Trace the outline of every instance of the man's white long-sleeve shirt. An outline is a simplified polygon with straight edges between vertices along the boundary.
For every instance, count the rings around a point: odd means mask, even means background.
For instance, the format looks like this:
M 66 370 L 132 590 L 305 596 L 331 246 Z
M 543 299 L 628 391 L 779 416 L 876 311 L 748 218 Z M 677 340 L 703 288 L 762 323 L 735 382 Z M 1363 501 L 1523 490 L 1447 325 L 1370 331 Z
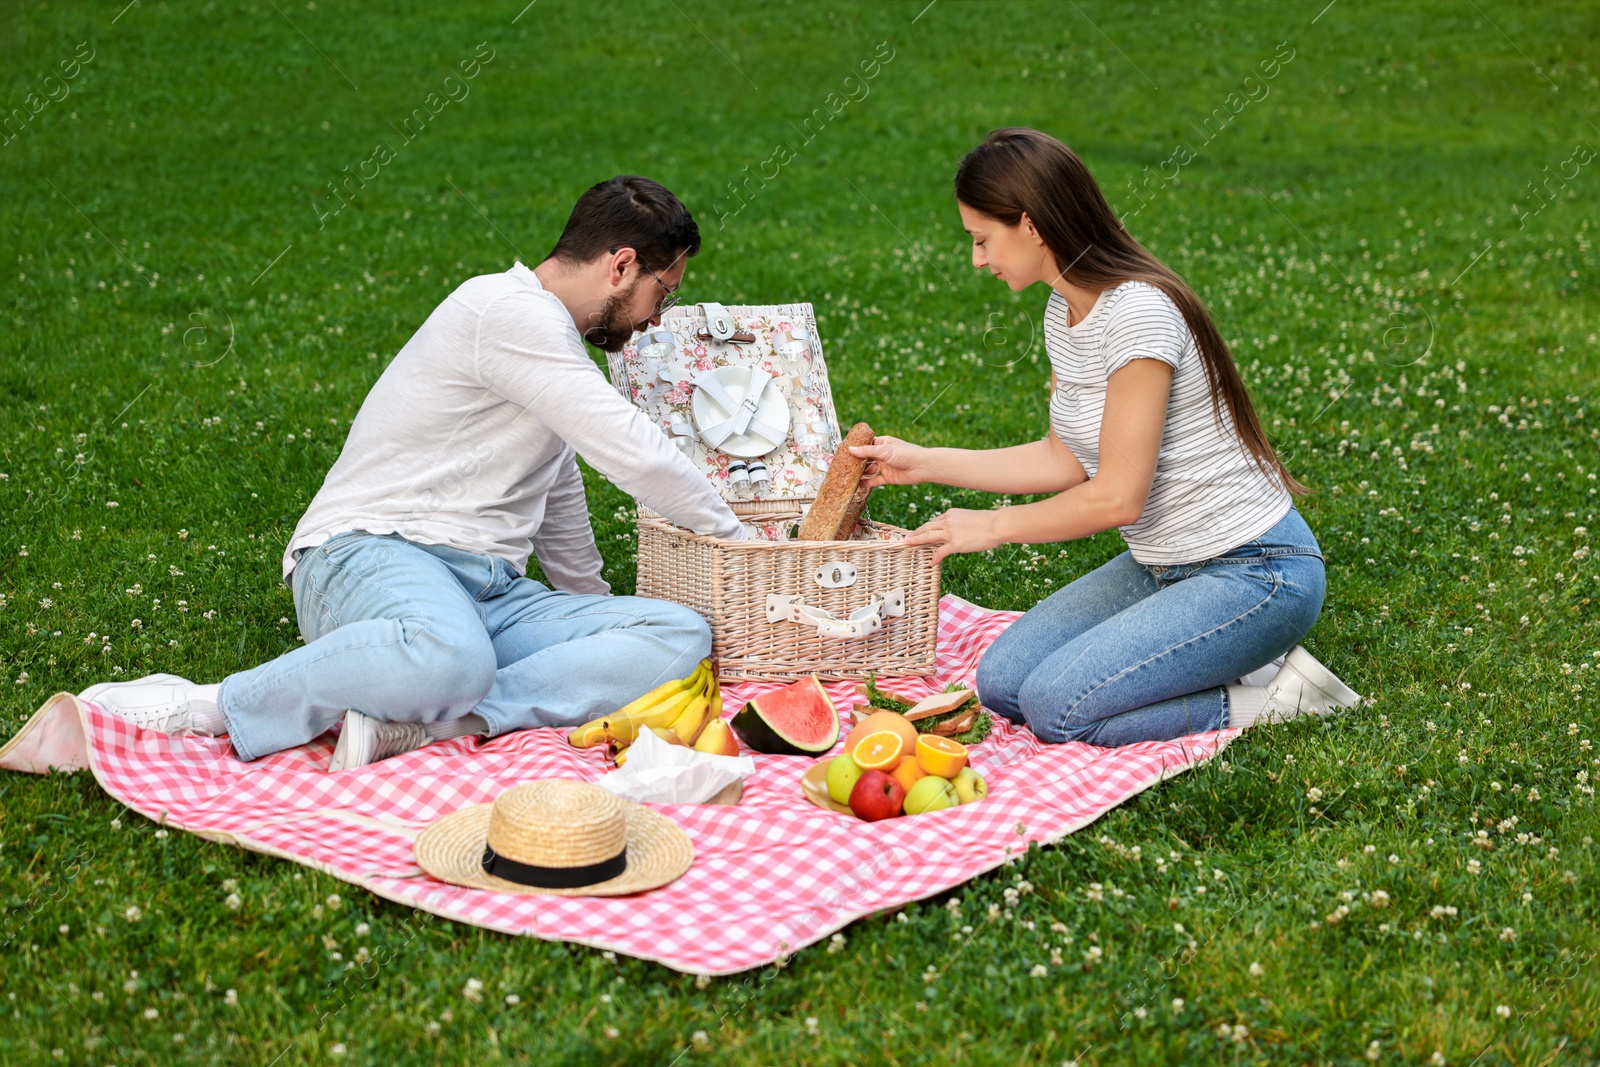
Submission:
M 709 482 L 654 424 L 614 389 L 588 355 L 572 317 L 520 261 L 505 273 L 479 276 L 464 282 L 431 314 L 382 374 L 361 406 L 338 458 L 294 531 L 282 563 L 286 582 L 301 549 L 314 547 L 340 531 L 361 530 L 501 557 L 522 573 L 532 552 L 555 587 L 570 592 L 608 594 L 575 455 L 583 459 L 635 499 L 691 531 L 734 539 L 746 536 L 738 520 Z

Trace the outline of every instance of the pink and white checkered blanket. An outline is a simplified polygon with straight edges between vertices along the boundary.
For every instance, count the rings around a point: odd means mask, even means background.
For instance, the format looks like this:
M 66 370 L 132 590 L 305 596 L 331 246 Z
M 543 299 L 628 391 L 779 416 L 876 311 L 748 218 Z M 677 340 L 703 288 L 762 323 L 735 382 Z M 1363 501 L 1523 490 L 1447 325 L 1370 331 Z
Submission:
M 803 797 L 799 781 L 811 758 L 760 755 L 738 806 L 656 805 L 686 830 L 696 850 L 693 868 L 667 887 L 628 898 L 529 897 L 455 887 L 426 877 L 413 861 L 411 842 L 422 825 L 459 807 L 491 801 L 502 789 L 526 780 L 554 777 L 594 780 L 609 770 L 601 750 L 572 749 L 559 729 L 526 730 L 486 741 L 471 738 L 436 744 L 356 770 L 326 774 L 333 736 L 247 764 L 236 759 L 226 739 L 177 738 L 141 730 L 66 693 L 47 703 L 0 752 L 0 768 L 36 773 L 87 767 L 111 795 L 145 816 L 171 827 L 314 867 L 391 900 L 480 927 L 613 950 L 695 974 L 729 974 L 771 963 L 866 916 L 950 889 L 1003 863 L 1030 842 L 1049 843 L 1075 831 L 1130 797 L 1220 751 L 1239 731 L 1229 730 L 1109 749 L 1074 743 L 1048 745 L 998 716 L 991 736 L 971 751 L 970 762 L 990 783 L 988 799 L 942 812 L 870 823 L 816 808 Z M 946 596 L 941 603 L 937 674 L 885 685 L 913 701 L 956 681 L 971 683 L 981 652 L 1016 617 Z M 725 687 L 725 700 L 734 709 L 773 684 L 745 683 Z M 856 698 L 853 683 L 828 686 L 842 708 Z

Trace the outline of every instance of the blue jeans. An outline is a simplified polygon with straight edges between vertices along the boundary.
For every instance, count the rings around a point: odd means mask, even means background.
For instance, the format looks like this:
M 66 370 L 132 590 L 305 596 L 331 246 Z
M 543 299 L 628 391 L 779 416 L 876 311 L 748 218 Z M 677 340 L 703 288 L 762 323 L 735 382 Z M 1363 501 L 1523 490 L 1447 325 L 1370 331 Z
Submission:
M 442 722 L 475 712 L 488 722 L 492 735 L 530 727 L 576 725 L 623 705 L 662 682 L 687 675 L 710 651 L 710 628 L 697 613 L 680 605 L 647 598 L 573 594 L 556 591 L 520 575 L 503 560 L 444 546 L 412 543 L 396 535 L 377 536 L 358 531 L 341 534 L 301 555 L 290 578 L 304 646 L 223 681 L 218 698 L 235 751 L 243 761 L 308 742 L 338 723 L 349 708 L 386 721 Z
M 1006 629 L 984 654 L 976 674 L 982 704 L 1050 742 L 1077 741 L 1108 747 L 1149 740 L 1162 740 L 1227 727 L 1229 707 L 1225 685 L 1287 653 L 1312 628 L 1325 594 L 1324 563 L 1314 535 L 1296 510 L 1262 536 L 1213 559 L 1170 566 L 1140 565 L 1126 552 L 1046 598 Z

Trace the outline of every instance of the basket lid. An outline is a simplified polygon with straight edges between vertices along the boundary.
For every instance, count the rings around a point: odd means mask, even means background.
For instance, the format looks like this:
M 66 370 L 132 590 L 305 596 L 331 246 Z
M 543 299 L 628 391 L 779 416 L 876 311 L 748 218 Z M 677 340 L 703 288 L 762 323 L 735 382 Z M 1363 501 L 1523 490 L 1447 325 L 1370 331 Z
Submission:
M 607 357 L 612 385 L 657 424 L 702 471 L 730 504 L 806 506 L 815 496 L 842 437 L 811 303 L 736 305 L 704 304 L 674 308 L 659 326 L 636 335 L 622 351 Z

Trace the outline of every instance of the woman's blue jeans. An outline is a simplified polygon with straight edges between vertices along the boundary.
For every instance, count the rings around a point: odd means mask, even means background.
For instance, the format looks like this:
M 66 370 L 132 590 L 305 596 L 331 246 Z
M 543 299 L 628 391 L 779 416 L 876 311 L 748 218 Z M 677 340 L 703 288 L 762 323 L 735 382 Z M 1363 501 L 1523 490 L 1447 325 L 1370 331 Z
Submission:
M 1226 685 L 1290 651 L 1309 632 L 1321 609 L 1325 591 L 1324 563 L 1313 533 L 1293 508 L 1267 533 L 1216 558 L 1173 566 L 1145 566 L 1126 552 L 1048 597 L 1018 619 L 988 648 L 977 670 L 977 687 L 984 705 L 1050 742 L 1079 741 L 1108 747 L 1150 740 L 1163 740 L 1226 727 L 1230 719 Z
M 396 535 L 340 534 L 301 556 L 290 578 L 304 645 L 254 669 L 232 675 L 223 681 L 218 700 L 238 757 L 248 760 L 310 741 L 340 721 L 350 708 L 384 721 L 442 722 L 475 712 L 487 721 L 493 735 L 528 727 L 576 725 L 623 705 L 662 682 L 687 675 L 710 651 L 710 628 L 697 613 L 680 605 L 643 597 L 566 594 L 520 575 L 501 559 L 444 546 L 413 543 Z

